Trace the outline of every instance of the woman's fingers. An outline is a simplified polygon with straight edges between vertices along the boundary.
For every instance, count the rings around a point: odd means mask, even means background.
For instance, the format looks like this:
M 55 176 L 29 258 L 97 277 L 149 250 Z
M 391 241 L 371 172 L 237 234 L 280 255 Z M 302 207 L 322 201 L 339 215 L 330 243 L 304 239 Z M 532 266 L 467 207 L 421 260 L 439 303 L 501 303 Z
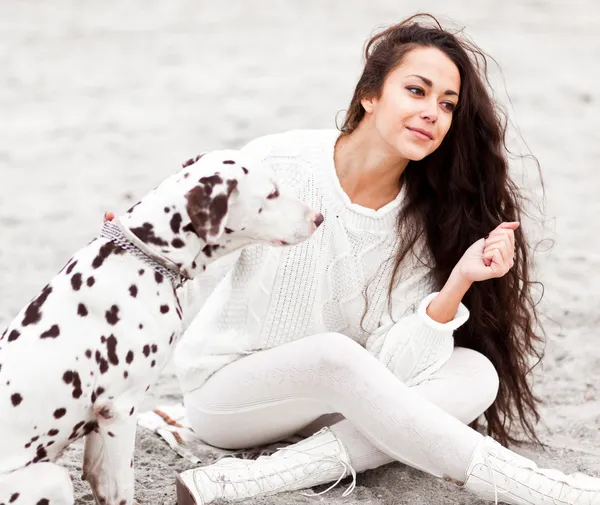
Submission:
M 104 222 L 111 221 L 115 218 L 114 213 L 110 211 L 108 211 L 104 213 Z
M 513 250 L 506 241 L 500 241 L 495 244 L 485 248 L 483 255 L 483 259 L 486 266 L 492 266 L 494 263 L 498 268 L 497 272 L 500 276 L 505 274 L 514 264 L 514 255 Z
M 511 229 L 496 229 L 490 233 L 488 238 L 486 240 L 486 245 L 494 242 L 500 239 L 507 238 L 514 249 L 515 244 L 515 240 L 514 231 Z

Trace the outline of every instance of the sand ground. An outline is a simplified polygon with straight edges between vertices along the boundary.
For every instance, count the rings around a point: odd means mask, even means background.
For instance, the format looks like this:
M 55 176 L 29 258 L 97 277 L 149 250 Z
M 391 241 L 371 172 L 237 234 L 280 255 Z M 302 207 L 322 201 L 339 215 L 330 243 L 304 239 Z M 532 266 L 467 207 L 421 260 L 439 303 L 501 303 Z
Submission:
M 0 6 L 0 326 L 8 322 L 77 249 L 98 233 L 104 210 L 122 211 L 193 154 L 211 148 L 238 147 L 258 135 L 295 128 L 332 127 L 337 112 L 345 108 L 360 70 L 362 44 L 375 27 L 397 21 L 418 9 L 455 19 L 498 63 L 504 73 L 493 72 L 500 100 L 509 105 L 510 116 L 542 167 L 546 185 L 545 229 L 534 232 L 556 241 L 552 251 L 539 254 L 539 278 L 544 282 L 547 341 L 545 364 L 535 370 L 536 390 L 544 401 L 539 431 L 549 450 L 527 448 L 523 451 L 552 466 L 600 474 L 600 348 L 598 327 L 600 323 L 600 241 L 596 219 L 600 211 L 600 134 L 597 125 L 600 67 L 600 3 L 594 0 L 423 1 L 411 4 L 388 0 L 216 1 L 165 0 L 84 2 L 72 0 L 3 0 Z M 295 494 L 260 500 L 270 504 L 320 503 L 373 505 L 478 503 L 466 493 L 397 463 L 359 476 L 356 492 L 344 499 L 341 487 L 320 498 L 308 498 Z M 175 504 L 173 474 L 190 466 L 147 432 L 140 429 L 136 453 L 137 497 L 142 504 Z M 144 408 L 181 399 L 170 367 L 148 396 Z M 74 475 L 78 504 L 92 503 L 88 486 L 79 480 L 81 449 L 75 446 L 63 459 Z M 534 164 L 517 162 L 515 172 L 532 196 L 540 195 Z M 516 149 L 525 153 L 525 143 L 517 138 Z

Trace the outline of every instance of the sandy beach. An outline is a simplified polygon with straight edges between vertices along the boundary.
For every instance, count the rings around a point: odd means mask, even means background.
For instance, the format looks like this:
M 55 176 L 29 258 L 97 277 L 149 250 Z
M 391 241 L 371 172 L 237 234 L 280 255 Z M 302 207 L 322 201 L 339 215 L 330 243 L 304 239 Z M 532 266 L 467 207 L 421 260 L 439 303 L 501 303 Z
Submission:
M 540 162 L 545 184 L 544 227 L 525 222 L 539 246 L 537 278 L 544 284 L 543 319 L 547 333 L 546 356 L 534 372 L 535 390 L 543 401 L 539 434 L 548 449 L 526 446 L 518 451 L 552 467 L 600 475 L 600 240 L 596 218 L 600 213 L 600 137 L 597 114 L 600 101 L 600 3 L 596 0 L 441 1 L 427 0 L 414 4 L 382 0 L 339 0 L 196 2 L 189 0 L 145 0 L 90 2 L 56 0 L 52 2 L 4 0 L 0 5 L 0 325 L 6 325 L 75 252 L 99 232 L 105 209 L 120 213 L 197 152 L 224 147 L 237 148 L 259 135 L 292 129 L 334 127 L 336 116 L 346 107 L 360 71 L 363 44 L 375 28 L 395 22 L 417 11 L 429 11 L 461 28 L 498 62 L 490 68 L 498 99 L 506 105 L 512 123 L 510 144 L 518 154 L 533 153 Z M 367 505 L 475 504 L 480 502 L 462 490 L 398 463 L 359 475 L 356 491 L 343 499 L 344 485 L 314 499 L 295 493 L 247 502 L 277 505 L 313 503 Z M 139 429 L 136 452 L 136 498 L 143 505 L 175 505 L 174 474 L 191 466 L 148 430 Z M 147 396 L 142 409 L 182 401 L 171 365 Z M 88 484 L 80 481 L 82 443 L 71 446 L 61 461 L 72 471 L 78 504 L 93 504 Z M 541 187 L 535 163 L 517 158 L 513 165 L 515 177 L 530 198 L 540 199 Z

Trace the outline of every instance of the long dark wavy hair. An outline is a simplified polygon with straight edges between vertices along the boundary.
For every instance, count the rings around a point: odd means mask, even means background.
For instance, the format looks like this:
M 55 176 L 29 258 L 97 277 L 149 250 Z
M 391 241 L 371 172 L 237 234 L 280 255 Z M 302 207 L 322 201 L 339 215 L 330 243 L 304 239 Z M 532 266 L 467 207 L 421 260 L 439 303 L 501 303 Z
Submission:
M 407 202 L 398 218 L 398 232 L 403 240 L 396 257 L 389 294 L 399 279 L 400 265 L 424 238 L 430 254 L 433 281 L 440 289 L 468 247 L 504 221 L 521 221 L 525 200 L 510 177 L 506 141 L 507 117 L 490 96 L 486 55 L 473 43 L 442 28 L 436 18 L 428 14 L 418 14 L 373 36 L 366 45 L 364 70 L 357 84 L 341 129 L 341 136 L 349 135 L 357 128 L 365 113 L 360 100 L 380 96 L 386 76 L 400 64 L 407 53 L 418 47 L 434 47 L 445 53 L 458 67 L 461 80 L 460 101 L 454 112 L 451 127 L 438 149 L 420 161 L 411 161 L 401 177 L 406 190 Z M 455 345 L 479 351 L 492 362 L 500 378 L 499 392 L 494 403 L 485 413 L 488 433 L 504 445 L 521 442 L 512 429 L 516 424 L 528 439 L 540 442 L 535 433 L 535 424 L 540 420 L 537 408 L 538 398 L 533 394 L 528 375 L 541 358 L 542 331 L 532 294 L 532 259 L 522 226 L 515 231 L 516 260 L 513 268 L 503 277 L 473 284 L 462 301 L 470 311 L 469 321 L 455 332 Z M 477 420 L 471 427 L 478 428 Z

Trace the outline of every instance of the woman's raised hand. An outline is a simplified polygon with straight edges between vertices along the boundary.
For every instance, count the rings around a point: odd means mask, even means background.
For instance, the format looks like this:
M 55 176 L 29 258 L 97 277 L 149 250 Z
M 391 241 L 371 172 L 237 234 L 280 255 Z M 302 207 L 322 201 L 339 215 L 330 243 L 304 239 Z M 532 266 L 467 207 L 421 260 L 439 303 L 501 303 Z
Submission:
M 455 270 L 465 281 L 476 282 L 504 276 L 514 266 L 515 254 L 515 240 L 514 231 L 520 226 L 520 222 L 503 222 L 486 237 L 479 240 L 469 247 L 457 264 Z

